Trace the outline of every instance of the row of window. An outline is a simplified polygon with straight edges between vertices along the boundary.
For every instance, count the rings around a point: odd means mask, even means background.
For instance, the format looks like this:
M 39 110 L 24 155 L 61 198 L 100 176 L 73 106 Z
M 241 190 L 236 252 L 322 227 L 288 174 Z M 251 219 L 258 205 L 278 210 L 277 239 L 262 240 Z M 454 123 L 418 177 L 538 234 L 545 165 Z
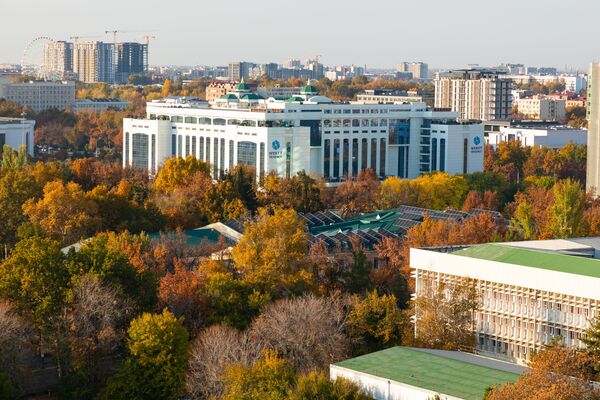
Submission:
M 358 175 L 359 171 L 364 169 L 371 168 L 381 176 L 385 176 L 386 157 L 387 147 L 385 138 L 359 139 L 353 139 L 325 139 L 324 145 L 323 169 L 325 178 L 338 178 L 350 176 L 354 177 Z

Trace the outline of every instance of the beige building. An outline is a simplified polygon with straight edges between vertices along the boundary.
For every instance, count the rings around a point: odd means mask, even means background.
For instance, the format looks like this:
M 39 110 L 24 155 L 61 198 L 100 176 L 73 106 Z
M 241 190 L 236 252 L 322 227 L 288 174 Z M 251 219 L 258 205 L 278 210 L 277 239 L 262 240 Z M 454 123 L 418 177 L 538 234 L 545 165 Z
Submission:
M 403 62 L 397 65 L 397 72 L 405 73 L 407 72 L 412 74 L 413 79 L 428 79 L 428 64 L 421 62 Z
M 234 89 L 236 85 L 235 81 L 220 82 L 216 81 L 218 82 L 213 82 L 208 85 L 205 90 L 205 99 L 210 102 L 215 100 L 228 93 Z
M 73 51 L 73 44 L 65 41 L 59 41 L 55 42 L 49 42 L 45 44 L 43 56 L 44 58 L 44 66 L 47 74 L 54 78 L 63 79 L 68 73 L 72 71 L 73 59 L 72 61 Z
M 511 81 L 500 78 L 499 74 L 493 71 L 475 70 L 459 70 L 450 72 L 447 76 L 435 77 L 435 107 L 459 112 L 462 119 L 486 120 L 503 119 L 510 119 L 512 108 Z
M 586 347 L 581 340 L 593 320 L 600 315 L 600 260 L 598 259 L 600 238 L 530 241 L 478 245 L 461 247 L 410 249 L 410 262 L 413 276 L 416 281 L 416 296 L 427 296 L 437 288 L 450 286 L 469 279 L 476 291 L 479 304 L 473 312 L 473 332 L 477 340 L 476 351 L 480 354 L 514 362 L 525 363 L 532 355 L 554 340 L 560 340 L 566 346 L 572 348 Z M 415 319 L 417 326 L 422 316 L 417 308 Z
M 75 83 L 66 81 L 31 81 L 22 83 L 0 83 L 0 97 L 29 108 L 34 112 L 38 112 L 53 108 L 64 110 L 75 100 Z
M 518 110 L 518 113 L 523 115 L 528 119 L 536 120 L 563 121 L 566 117 L 566 100 L 547 98 L 543 98 L 539 96 L 531 98 L 515 99 L 514 104 Z
M 586 184 L 587 191 L 594 191 L 597 196 L 600 189 L 600 63 L 591 63 L 588 75 L 587 101 L 588 136 L 587 157 Z
M 75 42 L 73 45 L 73 72 L 77 75 L 79 80 L 86 83 L 106 82 L 111 83 L 115 82 L 116 59 L 115 48 L 112 43 L 96 42 Z

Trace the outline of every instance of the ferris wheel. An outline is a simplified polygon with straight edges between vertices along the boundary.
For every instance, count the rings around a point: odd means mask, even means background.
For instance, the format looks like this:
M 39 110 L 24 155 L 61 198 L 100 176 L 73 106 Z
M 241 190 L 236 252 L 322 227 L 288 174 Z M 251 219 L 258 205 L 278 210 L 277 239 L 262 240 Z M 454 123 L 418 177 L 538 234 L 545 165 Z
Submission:
M 45 36 L 41 36 L 34 39 L 28 43 L 23 52 L 23 56 L 21 62 L 21 75 L 31 75 L 43 79 L 52 79 L 48 66 L 45 65 L 44 55 L 44 51 L 46 44 L 55 43 L 54 39 Z

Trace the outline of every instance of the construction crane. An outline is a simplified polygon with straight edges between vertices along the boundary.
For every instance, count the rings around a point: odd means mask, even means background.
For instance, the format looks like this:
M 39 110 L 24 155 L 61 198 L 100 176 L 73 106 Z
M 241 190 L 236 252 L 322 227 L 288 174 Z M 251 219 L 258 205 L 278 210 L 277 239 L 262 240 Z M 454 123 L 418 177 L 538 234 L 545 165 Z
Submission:
M 319 62 L 321 56 L 322 58 L 322 55 L 318 54 L 315 56 L 316 63 L 318 66 Z
M 97 38 L 101 37 L 97 35 L 93 36 L 80 36 L 74 35 L 69 38 L 75 42 L 80 39 L 86 39 Z
M 113 42 L 116 46 L 117 40 L 117 34 L 120 33 L 143 33 L 147 34 L 155 31 L 145 30 L 107 30 L 106 29 L 105 34 L 112 34 L 113 36 Z M 154 38 L 153 36 L 150 38 Z M 146 36 L 143 37 L 146 38 Z
M 146 35 L 144 36 L 143 36 L 146 46 L 150 45 L 149 44 L 151 39 L 155 39 L 156 37 L 152 35 Z

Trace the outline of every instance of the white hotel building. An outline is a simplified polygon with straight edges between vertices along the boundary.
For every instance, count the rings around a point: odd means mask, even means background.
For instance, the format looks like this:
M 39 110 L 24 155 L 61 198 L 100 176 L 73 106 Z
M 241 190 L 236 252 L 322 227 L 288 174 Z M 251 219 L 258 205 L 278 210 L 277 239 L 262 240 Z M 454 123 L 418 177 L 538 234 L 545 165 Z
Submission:
M 4 145 L 10 146 L 13 150 L 18 151 L 21 146 L 25 146 L 28 154 L 33 157 L 34 153 L 34 133 L 35 121 L 23 119 L 4 117 L 0 117 L 0 157 L 2 153 Z
M 479 308 L 474 312 L 473 325 L 477 343 L 477 351 L 481 354 L 509 361 L 524 363 L 536 352 L 555 338 L 560 338 L 566 346 L 577 348 L 585 347 L 581 339 L 593 319 L 600 314 L 600 238 L 583 238 L 517 242 L 457 247 L 410 249 L 410 263 L 416 283 L 415 297 L 426 295 L 434 288 L 441 284 L 447 286 L 468 278 L 474 282 L 479 298 Z M 419 325 L 419 310 L 417 308 L 414 322 Z
M 434 170 L 446 171 L 452 174 L 477 172 L 483 169 L 483 126 L 478 122 L 457 122 L 458 113 L 433 111 L 423 103 L 391 104 L 334 103 L 329 98 L 318 95 L 316 88 L 310 85 L 305 86 L 299 94 L 285 100 L 267 99 L 249 91 L 248 86 L 242 82 L 233 91 L 210 103 L 194 99 L 178 97 L 153 101 L 147 104 L 147 119 L 124 119 L 124 138 L 123 165 L 147 169 L 153 174 L 168 157 L 190 155 L 212 164 L 214 177 L 240 163 L 244 163 L 256 168 L 257 179 L 274 170 L 281 176 L 291 176 L 302 170 L 321 176 L 333 182 L 348 176 L 355 177 L 361 169 L 373 168 L 380 177 L 393 175 L 409 179 Z

